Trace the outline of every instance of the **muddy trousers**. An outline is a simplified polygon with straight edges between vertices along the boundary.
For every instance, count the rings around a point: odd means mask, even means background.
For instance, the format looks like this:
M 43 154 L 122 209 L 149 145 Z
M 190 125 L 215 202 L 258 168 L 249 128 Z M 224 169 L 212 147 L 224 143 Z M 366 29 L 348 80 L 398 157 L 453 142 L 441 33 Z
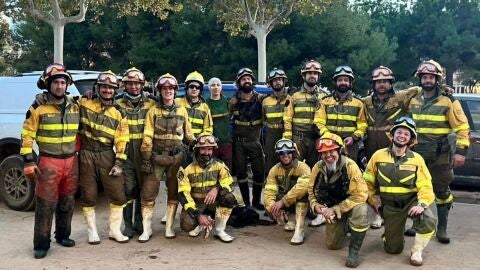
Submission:
M 383 202 L 383 214 L 385 231 L 384 236 L 384 248 L 387 253 L 398 254 L 402 252 L 404 248 L 404 229 L 406 221 L 408 217 L 408 212 L 412 207 L 417 205 L 418 201 L 414 200 L 403 208 L 391 205 L 387 202 Z M 424 237 L 430 238 L 435 231 L 435 227 L 437 221 L 431 210 L 428 207 L 421 215 L 413 218 L 413 227 L 417 233 Z
M 38 166 L 42 174 L 36 177 L 36 185 L 35 189 L 36 197 L 35 222 L 34 229 L 34 250 L 49 250 L 51 238 L 50 240 L 53 216 L 55 215 L 55 224 L 56 226 L 55 237 L 57 241 L 69 238 L 71 233 L 71 223 L 75 201 L 74 196 L 77 187 L 78 177 L 78 160 L 76 155 L 65 159 L 60 159 L 48 157 L 40 157 Z
M 282 138 L 283 133 L 283 129 L 279 129 L 267 128 L 265 135 L 264 152 L 265 150 L 265 175 L 269 175 L 268 174 L 270 170 L 274 165 L 280 161 L 279 158 L 278 153 L 275 152 L 275 146 L 276 142 Z
M 311 169 L 317 163 L 319 159 L 319 155 L 317 150 L 315 148 L 315 143 L 318 137 L 319 136 L 314 136 L 309 134 L 309 136 L 305 135 L 303 134 L 305 133 L 294 132 L 292 139 L 295 143 L 296 144 L 300 154 L 301 155 L 297 158 L 301 161 L 304 161 Z
M 141 196 L 142 205 L 154 205 L 159 192 L 160 181 L 164 174 L 166 174 L 167 198 L 168 203 L 174 204 L 178 204 L 178 185 L 177 174 L 182 162 L 167 166 L 154 165 L 154 173 L 145 176 L 144 183 L 142 187 Z
M 124 234 L 131 237 L 134 231 L 140 234 L 143 232 L 143 227 L 142 223 L 140 191 L 144 181 L 144 176 L 141 170 L 141 165 L 130 159 L 127 159 L 124 165 L 123 171 L 125 175 L 125 192 L 127 203 L 123 211 L 123 216 L 124 220 L 125 230 Z
M 367 212 L 368 212 L 366 203 L 362 203 L 354 207 L 348 212 L 343 214 L 341 219 L 334 222 L 336 223 L 326 223 L 326 239 L 325 243 L 327 248 L 333 250 L 341 249 L 345 243 L 346 234 L 350 231 L 360 232 L 366 232 L 369 226 Z
M 252 180 L 253 180 L 252 193 L 252 204 L 256 205 L 260 204 L 264 180 L 264 155 L 262 146 L 260 142 L 246 138 L 236 137 L 234 140 L 233 164 L 236 169 L 236 175 L 239 188 L 244 202 L 246 206 L 251 206 L 250 196 L 250 192 L 248 184 L 247 164 L 250 160 L 253 175 Z

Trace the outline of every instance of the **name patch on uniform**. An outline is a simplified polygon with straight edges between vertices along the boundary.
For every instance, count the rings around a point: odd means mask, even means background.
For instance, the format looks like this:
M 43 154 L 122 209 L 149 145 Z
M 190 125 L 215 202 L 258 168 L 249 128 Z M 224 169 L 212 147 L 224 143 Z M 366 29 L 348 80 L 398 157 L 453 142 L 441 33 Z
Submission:
M 399 165 L 399 169 L 402 170 L 407 171 L 411 171 L 415 172 L 417 168 L 416 167 L 415 165 L 408 165 L 402 164 L 404 165 Z

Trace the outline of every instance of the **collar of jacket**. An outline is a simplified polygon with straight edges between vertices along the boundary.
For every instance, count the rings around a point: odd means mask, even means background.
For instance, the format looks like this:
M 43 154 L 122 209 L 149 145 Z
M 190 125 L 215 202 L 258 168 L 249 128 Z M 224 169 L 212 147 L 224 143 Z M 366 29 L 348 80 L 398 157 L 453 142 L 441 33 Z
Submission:
M 347 93 L 345 100 L 341 100 L 341 96 L 340 98 L 338 91 L 337 93 L 336 89 L 333 93 L 333 97 L 334 97 L 336 101 L 343 102 L 348 101 L 346 100 L 351 101 L 353 98 L 353 92 L 352 90 L 348 90 Z
M 346 164 L 346 156 L 340 154 L 339 161 L 337 161 L 338 165 L 333 175 L 340 174 L 341 174 L 342 170 L 342 169 Z M 327 175 L 327 171 L 326 164 L 322 159 L 320 162 L 320 172 L 323 174 Z

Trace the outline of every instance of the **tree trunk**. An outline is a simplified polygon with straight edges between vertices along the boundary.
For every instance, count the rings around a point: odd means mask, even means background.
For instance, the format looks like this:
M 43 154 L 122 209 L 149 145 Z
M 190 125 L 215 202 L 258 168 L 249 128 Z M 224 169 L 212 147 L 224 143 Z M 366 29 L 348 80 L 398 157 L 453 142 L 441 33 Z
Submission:
M 54 38 L 54 62 L 56 63 L 63 64 L 63 51 L 64 33 L 64 29 L 65 25 L 63 24 L 57 23 L 53 26 Z
M 266 40 L 267 34 L 266 29 L 260 28 L 255 30 L 255 36 L 257 40 L 258 68 L 258 81 L 261 82 L 265 82 L 266 80 Z

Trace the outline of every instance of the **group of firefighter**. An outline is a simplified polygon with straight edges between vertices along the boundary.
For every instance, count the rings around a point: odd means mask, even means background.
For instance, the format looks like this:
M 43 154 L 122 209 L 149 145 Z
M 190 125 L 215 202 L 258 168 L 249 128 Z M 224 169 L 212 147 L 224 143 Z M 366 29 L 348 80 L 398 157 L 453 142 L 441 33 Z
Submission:
M 80 202 L 88 230 L 88 244 L 100 244 L 96 223 L 97 181 L 101 182 L 110 204 L 109 238 L 121 243 L 127 242 L 137 233 L 139 242 L 148 242 L 152 235 L 152 219 L 161 181 L 165 180 L 167 192 L 165 222 L 165 238 L 176 237 L 174 228 L 177 206 L 181 203 L 180 228 L 193 237 L 212 231 L 222 242 L 231 242 L 235 239 L 224 231 L 233 208 L 240 205 L 263 211 L 287 231 L 294 231 L 291 244 L 303 244 L 305 221 L 308 212 L 313 227 L 326 223 L 325 243 L 328 249 L 341 249 L 348 233 L 350 238 L 346 267 L 357 267 L 360 263 L 358 254 L 368 228 L 379 228 L 384 225 L 383 243 L 386 253 L 398 254 L 404 250 L 404 235 L 415 236 L 410 259 L 412 265 L 423 265 L 422 252 L 433 235 L 442 243 L 448 243 L 447 222 L 453 199 L 449 186 L 453 179 L 453 168 L 463 166 L 469 143 L 469 124 L 461 106 L 442 83 L 444 75 L 442 67 L 433 60 L 423 61 L 417 68 L 418 86 L 394 92 L 394 73 L 383 65 L 372 71 L 372 90 L 366 98 L 359 98 L 352 92 L 355 76 L 350 66 L 338 66 L 332 76 L 334 88 L 331 92 L 319 86 L 322 67 L 318 61 L 309 60 L 301 68 L 303 83 L 297 92 L 288 91 L 286 73 L 280 69 L 273 69 L 268 75 L 267 82 L 272 91 L 268 96 L 255 91 L 255 76 L 250 68 L 242 68 L 237 72 L 235 83 L 238 90 L 230 100 L 222 94 L 222 81 L 214 77 L 207 82 L 211 97 L 205 99 L 202 95 L 205 83 L 203 76 L 197 71 L 190 73 L 185 80 L 185 97 L 175 97 L 179 87 L 177 79 L 169 73 L 160 76 L 154 86 L 159 95 L 144 92 L 145 76 L 139 69 L 129 68 L 120 79 L 111 71 L 101 72 L 92 91 L 81 97 L 67 96 L 67 88 L 73 81 L 64 65 L 52 64 L 46 68 L 36 84 L 46 92 L 38 95 L 27 113 L 22 132 L 22 149 L 25 176 L 35 181 L 36 202 L 34 236 L 34 258 L 45 258 L 50 245 L 52 219 L 55 215 L 55 239 L 61 246 L 72 247 L 76 242 L 69 238 L 77 185 L 81 193 Z M 446 136 L 456 132 L 456 146 L 453 151 Z M 374 221 L 368 224 L 368 204 L 375 214 Z M 39 149 L 39 158 L 35 156 L 32 149 L 35 140 Z M 248 162 L 252 173 L 252 189 L 249 188 Z M 413 220 L 413 226 L 405 231 L 407 217 Z M 359 146 L 364 144 L 366 159 L 359 154 Z M 241 195 L 235 194 L 233 174 Z M 437 216 L 429 208 L 434 201 L 437 209 Z M 115 93 L 120 87 L 125 90 L 120 94 Z

